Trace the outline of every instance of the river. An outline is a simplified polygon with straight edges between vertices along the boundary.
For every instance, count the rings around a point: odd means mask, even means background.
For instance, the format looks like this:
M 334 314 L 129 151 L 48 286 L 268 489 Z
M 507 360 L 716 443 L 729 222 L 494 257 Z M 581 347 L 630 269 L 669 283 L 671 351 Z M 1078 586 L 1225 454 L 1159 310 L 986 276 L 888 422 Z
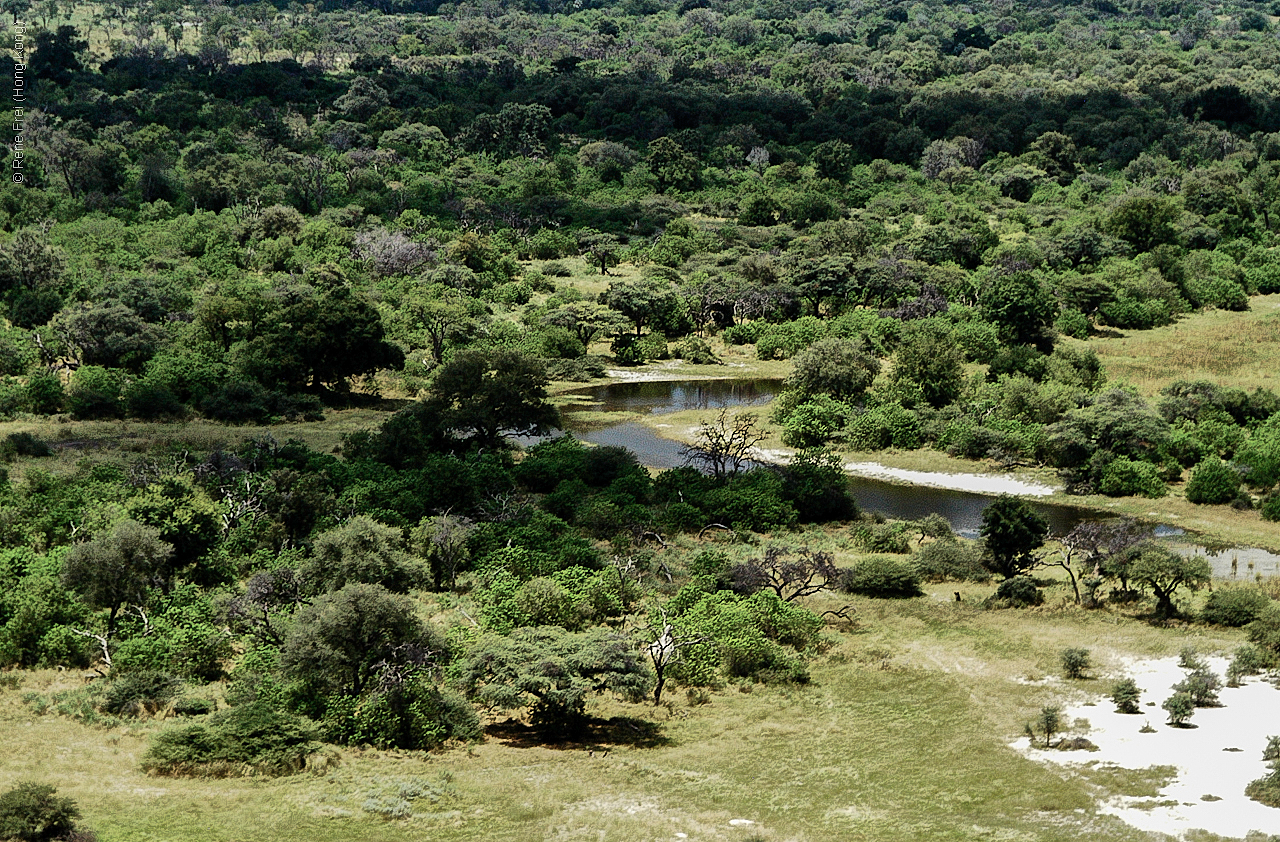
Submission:
M 692 409 L 765 408 L 782 388 L 782 381 L 774 379 L 705 380 L 614 383 L 571 390 L 575 402 L 562 408 L 565 430 L 586 442 L 624 447 L 634 453 L 643 465 L 660 469 L 683 466 L 682 443 L 664 436 L 634 416 L 659 416 Z M 959 535 L 976 539 L 984 511 L 994 498 L 989 495 L 962 490 L 896 483 L 869 477 L 849 476 L 850 489 L 860 508 L 896 519 L 917 519 L 932 513 L 942 514 Z M 1280 575 L 1280 555 L 1259 548 L 1241 547 L 1211 552 L 1196 544 L 1179 544 L 1180 551 L 1207 556 L 1217 577 L 1244 579 L 1262 575 Z M 1080 522 L 1099 519 L 1098 511 L 1028 499 L 1029 503 L 1048 520 L 1052 534 L 1063 534 Z M 1182 528 L 1158 523 L 1152 527 L 1156 537 L 1173 537 L 1183 534 Z M 625 418 L 613 423 L 600 423 L 599 412 L 627 414 Z

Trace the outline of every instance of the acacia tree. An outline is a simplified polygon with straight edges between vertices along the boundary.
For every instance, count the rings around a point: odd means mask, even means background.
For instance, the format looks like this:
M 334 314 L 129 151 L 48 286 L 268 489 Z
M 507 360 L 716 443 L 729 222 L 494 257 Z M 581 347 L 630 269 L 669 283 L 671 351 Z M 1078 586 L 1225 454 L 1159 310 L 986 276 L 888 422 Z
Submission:
M 750 460 L 749 455 L 752 449 L 767 437 L 756 426 L 757 416 L 751 413 L 743 413 L 730 416 L 727 408 L 722 408 L 714 420 L 701 422 L 695 445 L 682 446 L 681 455 L 687 465 L 698 467 L 718 480 L 739 473 Z
M 462 663 L 458 678 L 468 697 L 496 710 L 530 709 L 532 721 L 554 736 L 577 736 L 587 725 L 585 709 L 589 694 L 612 691 L 634 702 L 647 696 L 654 678 L 633 640 L 620 632 L 600 628 L 576 634 L 554 626 L 518 628 L 509 636 L 488 635 L 480 641 Z
M 427 404 L 439 417 L 443 428 L 467 442 L 484 447 L 498 446 L 507 431 L 520 435 L 543 435 L 558 424 L 559 414 L 547 401 L 547 376 L 543 363 L 510 348 L 463 351 L 437 370 Z
M 1148 543 L 1141 548 L 1129 566 L 1128 573 L 1131 580 L 1150 589 L 1157 599 L 1156 614 L 1161 617 L 1169 617 L 1177 614 L 1172 598 L 1179 589 L 1197 590 L 1210 582 L 1212 572 L 1208 560 L 1201 556 L 1183 556 L 1166 547 L 1153 543 Z
M 769 546 L 762 557 L 732 567 L 729 572 L 733 590 L 741 594 L 748 594 L 767 588 L 777 594 L 780 599 L 789 602 L 801 597 L 813 595 L 827 588 L 838 573 L 832 553 L 821 551 L 814 551 L 805 546 L 795 551 L 787 546 Z

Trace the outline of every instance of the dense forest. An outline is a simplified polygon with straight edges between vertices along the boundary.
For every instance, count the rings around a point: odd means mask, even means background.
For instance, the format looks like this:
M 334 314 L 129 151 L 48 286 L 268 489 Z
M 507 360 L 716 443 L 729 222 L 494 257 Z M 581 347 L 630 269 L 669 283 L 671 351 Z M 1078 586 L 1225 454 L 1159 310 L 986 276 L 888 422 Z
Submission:
M 273 425 L 361 407 L 393 408 L 377 426 L 348 434 L 334 453 L 269 434 L 205 451 L 161 443 L 130 459 L 85 457 L 71 473 L 45 470 L 51 435 L 16 431 L 0 443 L 0 667 L 95 667 L 109 680 L 31 700 L 33 706 L 107 726 L 165 709 L 194 719 L 156 734 L 144 764 L 159 775 L 300 771 L 322 743 L 425 749 L 483 737 L 481 713 L 522 712 L 540 741 L 603 734 L 587 703 L 601 692 L 659 705 L 675 684 L 693 694 L 731 682 L 803 684 L 828 626 L 848 616 L 805 601 L 819 592 L 910 598 L 928 581 L 1001 580 L 990 606 L 1035 605 L 1048 526 L 1026 505 L 1006 498 L 989 511 L 980 543 L 957 539 L 941 517 L 889 524 L 853 504 L 836 451 L 933 448 L 959 457 L 1057 469 L 1071 493 L 1162 498 L 1177 486 L 1191 503 L 1235 506 L 1280 521 L 1280 396 L 1187 379 L 1150 396 L 1111 378 L 1085 339 L 1155 329 L 1204 310 L 1243 311 L 1280 290 L 1280 4 L 1186 0 L 954 3 L 662 0 L 547 2 L 75 3 L 15 0 L 3 8 L 25 24 L 27 99 L 0 206 L 0 418 L 51 428 L 64 419 Z M 561 423 L 547 389 L 664 359 L 717 365 L 731 349 L 791 366 L 768 417 L 707 420 L 685 467 L 654 474 L 624 450 L 559 438 L 520 451 L 513 434 L 547 434 Z M 1089 608 L 1153 599 L 1155 617 L 1192 619 L 1172 598 L 1209 581 L 1208 569 L 1147 540 L 1149 530 L 1114 522 L 1059 536 L 1076 603 Z M 1243 672 L 1280 660 L 1280 607 L 1252 595 L 1200 619 L 1250 629 Z M 785 467 L 746 461 L 766 426 L 797 454 Z M 838 523 L 857 562 L 840 566 L 814 536 Z

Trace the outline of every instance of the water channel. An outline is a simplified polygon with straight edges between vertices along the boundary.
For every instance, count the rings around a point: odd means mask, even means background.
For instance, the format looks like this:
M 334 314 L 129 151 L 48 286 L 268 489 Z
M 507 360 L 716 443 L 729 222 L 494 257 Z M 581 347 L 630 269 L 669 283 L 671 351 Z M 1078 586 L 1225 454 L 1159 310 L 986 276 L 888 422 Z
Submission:
M 663 469 L 682 466 L 681 442 L 660 436 L 655 429 L 634 416 L 660 416 L 693 409 L 765 407 L 781 389 L 782 381 L 774 379 L 725 379 L 680 381 L 624 382 L 596 386 L 570 391 L 574 403 L 562 407 L 565 429 L 580 439 L 598 445 L 622 446 L 631 451 L 648 467 Z M 976 538 L 983 512 L 993 497 L 968 491 L 896 483 L 867 477 L 849 477 L 853 497 L 862 509 L 897 519 L 917 519 L 934 512 L 943 515 L 959 535 Z M 1280 576 L 1280 555 L 1262 549 L 1243 547 L 1212 552 L 1193 544 L 1183 544 L 1181 551 L 1207 556 L 1216 576 L 1224 578 L 1253 578 L 1256 574 Z M 1028 500 L 1049 521 L 1052 534 L 1063 534 L 1079 523 L 1100 518 L 1099 513 L 1082 508 Z M 1184 531 L 1175 526 L 1161 524 L 1153 526 L 1156 537 L 1174 537 Z M 601 421 L 600 413 L 627 414 L 616 422 Z

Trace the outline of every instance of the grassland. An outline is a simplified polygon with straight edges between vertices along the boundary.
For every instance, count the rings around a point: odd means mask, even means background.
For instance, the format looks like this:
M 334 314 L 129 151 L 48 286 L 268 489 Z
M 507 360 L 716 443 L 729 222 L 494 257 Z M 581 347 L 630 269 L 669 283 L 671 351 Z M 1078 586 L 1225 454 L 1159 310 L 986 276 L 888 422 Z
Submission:
M 1145 395 L 1153 395 L 1174 381 L 1207 379 L 1223 385 L 1251 390 L 1260 387 L 1280 389 L 1280 294 L 1250 297 L 1250 310 L 1242 313 L 1212 310 L 1186 316 L 1171 325 L 1146 331 L 1112 332 L 1091 338 L 1088 343 L 1103 362 L 1110 381 L 1130 383 Z
M 272 840 L 666 840 L 681 832 L 696 840 L 813 840 L 1146 839 L 1141 833 L 1095 811 L 1098 800 L 1111 794 L 1152 795 L 1165 772 L 1040 766 L 1007 747 L 1042 705 L 1104 690 L 1130 658 L 1173 654 L 1189 643 L 1208 653 L 1238 646 L 1240 634 L 1194 627 L 1158 628 L 1124 613 L 1055 607 L 1026 611 L 987 612 L 975 606 L 990 586 L 961 585 L 964 602 L 954 603 L 950 583 L 917 600 L 893 602 L 823 596 L 811 604 L 818 611 L 852 602 L 857 622 L 828 628 L 826 651 L 812 658 L 809 686 L 728 685 L 702 699 L 672 694 L 669 707 L 635 706 L 603 698 L 592 710 L 599 717 L 631 716 L 631 727 L 647 734 L 643 722 L 658 727 L 658 744 L 641 748 L 625 725 L 591 743 L 543 747 L 525 740 L 522 728 L 496 721 L 485 743 L 429 754 L 348 750 L 328 772 L 275 780 L 202 780 L 149 778 L 137 767 L 149 733 L 168 724 L 156 720 L 108 732 L 30 709 L 20 696 L 74 683 L 64 672 L 23 673 L 21 687 L 0 692 L 0 781 L 34 778 L 50 782 L 75 799 L 104 840 L 210 842 Z M 1058 654 L 1066 645 L 1090 648 L 1099 665 L 1098 678 L 1077 683 L 1056 679 Z M 406 818 L 387 820 L 376 811 L 402 794 L 422 793 Z M 1053 586 L 1048 605 L 1062 606 L 1066 591 Z M 731 827 L 732 818 L 756 823 Z

